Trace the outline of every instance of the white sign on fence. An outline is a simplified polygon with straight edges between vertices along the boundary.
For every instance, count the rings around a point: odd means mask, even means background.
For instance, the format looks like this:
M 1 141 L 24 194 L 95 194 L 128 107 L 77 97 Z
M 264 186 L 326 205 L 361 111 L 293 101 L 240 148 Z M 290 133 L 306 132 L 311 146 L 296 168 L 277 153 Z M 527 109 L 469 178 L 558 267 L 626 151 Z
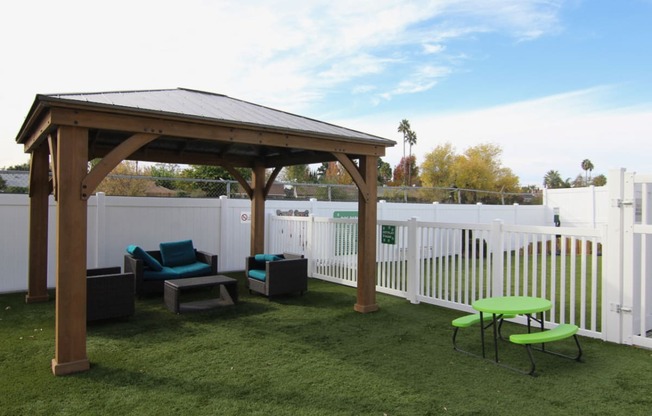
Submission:
M 243 223 L 251 223 L 251 216 L 250 212 L 241 212 L 240 217 L 240 222 Z

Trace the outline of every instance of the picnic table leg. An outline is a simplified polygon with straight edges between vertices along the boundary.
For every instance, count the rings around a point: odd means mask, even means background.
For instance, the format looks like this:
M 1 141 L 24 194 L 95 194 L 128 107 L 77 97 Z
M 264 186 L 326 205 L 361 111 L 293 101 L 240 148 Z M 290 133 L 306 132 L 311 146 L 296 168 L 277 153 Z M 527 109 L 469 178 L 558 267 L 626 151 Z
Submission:
M 545 330 L 544 325 L 544 312 L 541 312 L 540 315 L 540 321 L 541 331 L 543 331 Z M 542 343 L 541 345 L 542 351 L 546 352 L 545 351 L 545 343 Z
M 498 356 L 498 347 L 497 326 L 497 318 L 496 313 L 492 314 L 493 322 L 493 333 L 494 343 L 495 357 L 495 361 L 498 362 L 499 361 Z
M 485 358 L 485 348 L 484 335 L 483 312 L 480 312 L 480 323 L 481 339 L 482 353 L 482 357 Z

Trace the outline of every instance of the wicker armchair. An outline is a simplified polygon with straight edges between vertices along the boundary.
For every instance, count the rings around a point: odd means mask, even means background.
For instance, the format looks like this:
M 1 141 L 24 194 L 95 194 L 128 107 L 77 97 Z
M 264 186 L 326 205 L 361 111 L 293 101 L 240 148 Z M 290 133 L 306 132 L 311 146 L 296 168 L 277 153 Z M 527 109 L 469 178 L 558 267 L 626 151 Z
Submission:
M 134 277 L 133 273 L 122 273 L 120 267 L 108 267 L 106 268 L 87 269 L 87 322 L 105 319 L 116 318 L 125 318 L 133 315 L 135 311 Z
M 308 261 L 301 255 L 288 253 L 273 255 L 278 260 L 270 261 L 255 260 L 257 256 L 246 257 L 246 273 L 248 280 L 249 291 L 259 293 L 270 298 L 274 296 L 291 293 L 298 293 L 302 294 L 307 291 L 307 265 Z

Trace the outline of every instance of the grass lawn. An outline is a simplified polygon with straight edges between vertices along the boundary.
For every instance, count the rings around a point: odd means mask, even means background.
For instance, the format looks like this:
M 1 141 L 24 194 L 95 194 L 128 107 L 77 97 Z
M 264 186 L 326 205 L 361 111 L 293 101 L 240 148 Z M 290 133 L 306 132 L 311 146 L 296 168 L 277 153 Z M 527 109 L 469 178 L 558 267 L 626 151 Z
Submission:
M 648 414 L 652 409 L 651 351 L 580 338 L 585 352 L 583 364 L 548 355 L 536 354 L 539 377 L 524 376 L 488 362 L 452 350 L 450 321 L 460 313 L 426 304 L 413 305 L 402 299 L 378 294 L 379 312 L 364 315 L 354 312 L 355 289 L 310 279 L 308 294 L 285 297 L 272 301 L 247 293 L 241 274 L 230 274 L 240 280 L 240 302 L 237 306 L 178 316 L 168 311 L 160 298 L 137 299 L 136 314 L 131 319 L 89 325 L 87 349 L 92 371 L 61 377 L 53 377 L 49 364 L 54 355 L 54 302 L 26 305 L 23 294 L 0 295 L 0 415 L 95 415 L 99 414 L 142 415 L 425 415 L 434 414 L 467 415 L 579 414 L 631 415 Z M 526 369 L 528 362 L 524 348 L 501 341 L 503 361 Z M 465 348 L 478 350 L 479 333 L 473 328 L 461 333 L 458 341 Z M 572 339 L 550 345 L 572 351 Z M 506 334 L 524 329 L 513 324 L 503 326 Z

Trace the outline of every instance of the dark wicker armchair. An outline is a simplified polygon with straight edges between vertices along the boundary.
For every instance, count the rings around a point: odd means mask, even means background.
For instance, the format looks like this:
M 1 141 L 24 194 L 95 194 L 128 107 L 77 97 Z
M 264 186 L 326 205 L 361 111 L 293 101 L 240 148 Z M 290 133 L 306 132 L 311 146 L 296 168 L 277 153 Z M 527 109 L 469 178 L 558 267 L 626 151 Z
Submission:
M 105 319 L 116 318 L 125 318 L 133 315 L 135 311 L 135 294 L 134 290 L 135 286 L 133 273 L 122 273 L 120 267 L 108 267 L 106 268 L 87 269 L 87 322 Z
M 307 266 L 308 260 L 301 255 L 287 253 L 272 256 L 279 258 L 273 261 L 266 261 L 260 260 L 261 256 L 253 256 L 247 257 L 246 264 L 246 273 L 248 280 L 249 291 L 260 293 L 269 298 L 279 295 L 293 293 L 298 293 L 302 294 L 307 291 Z M 255 258 L 259 257 L 259 261 Z

